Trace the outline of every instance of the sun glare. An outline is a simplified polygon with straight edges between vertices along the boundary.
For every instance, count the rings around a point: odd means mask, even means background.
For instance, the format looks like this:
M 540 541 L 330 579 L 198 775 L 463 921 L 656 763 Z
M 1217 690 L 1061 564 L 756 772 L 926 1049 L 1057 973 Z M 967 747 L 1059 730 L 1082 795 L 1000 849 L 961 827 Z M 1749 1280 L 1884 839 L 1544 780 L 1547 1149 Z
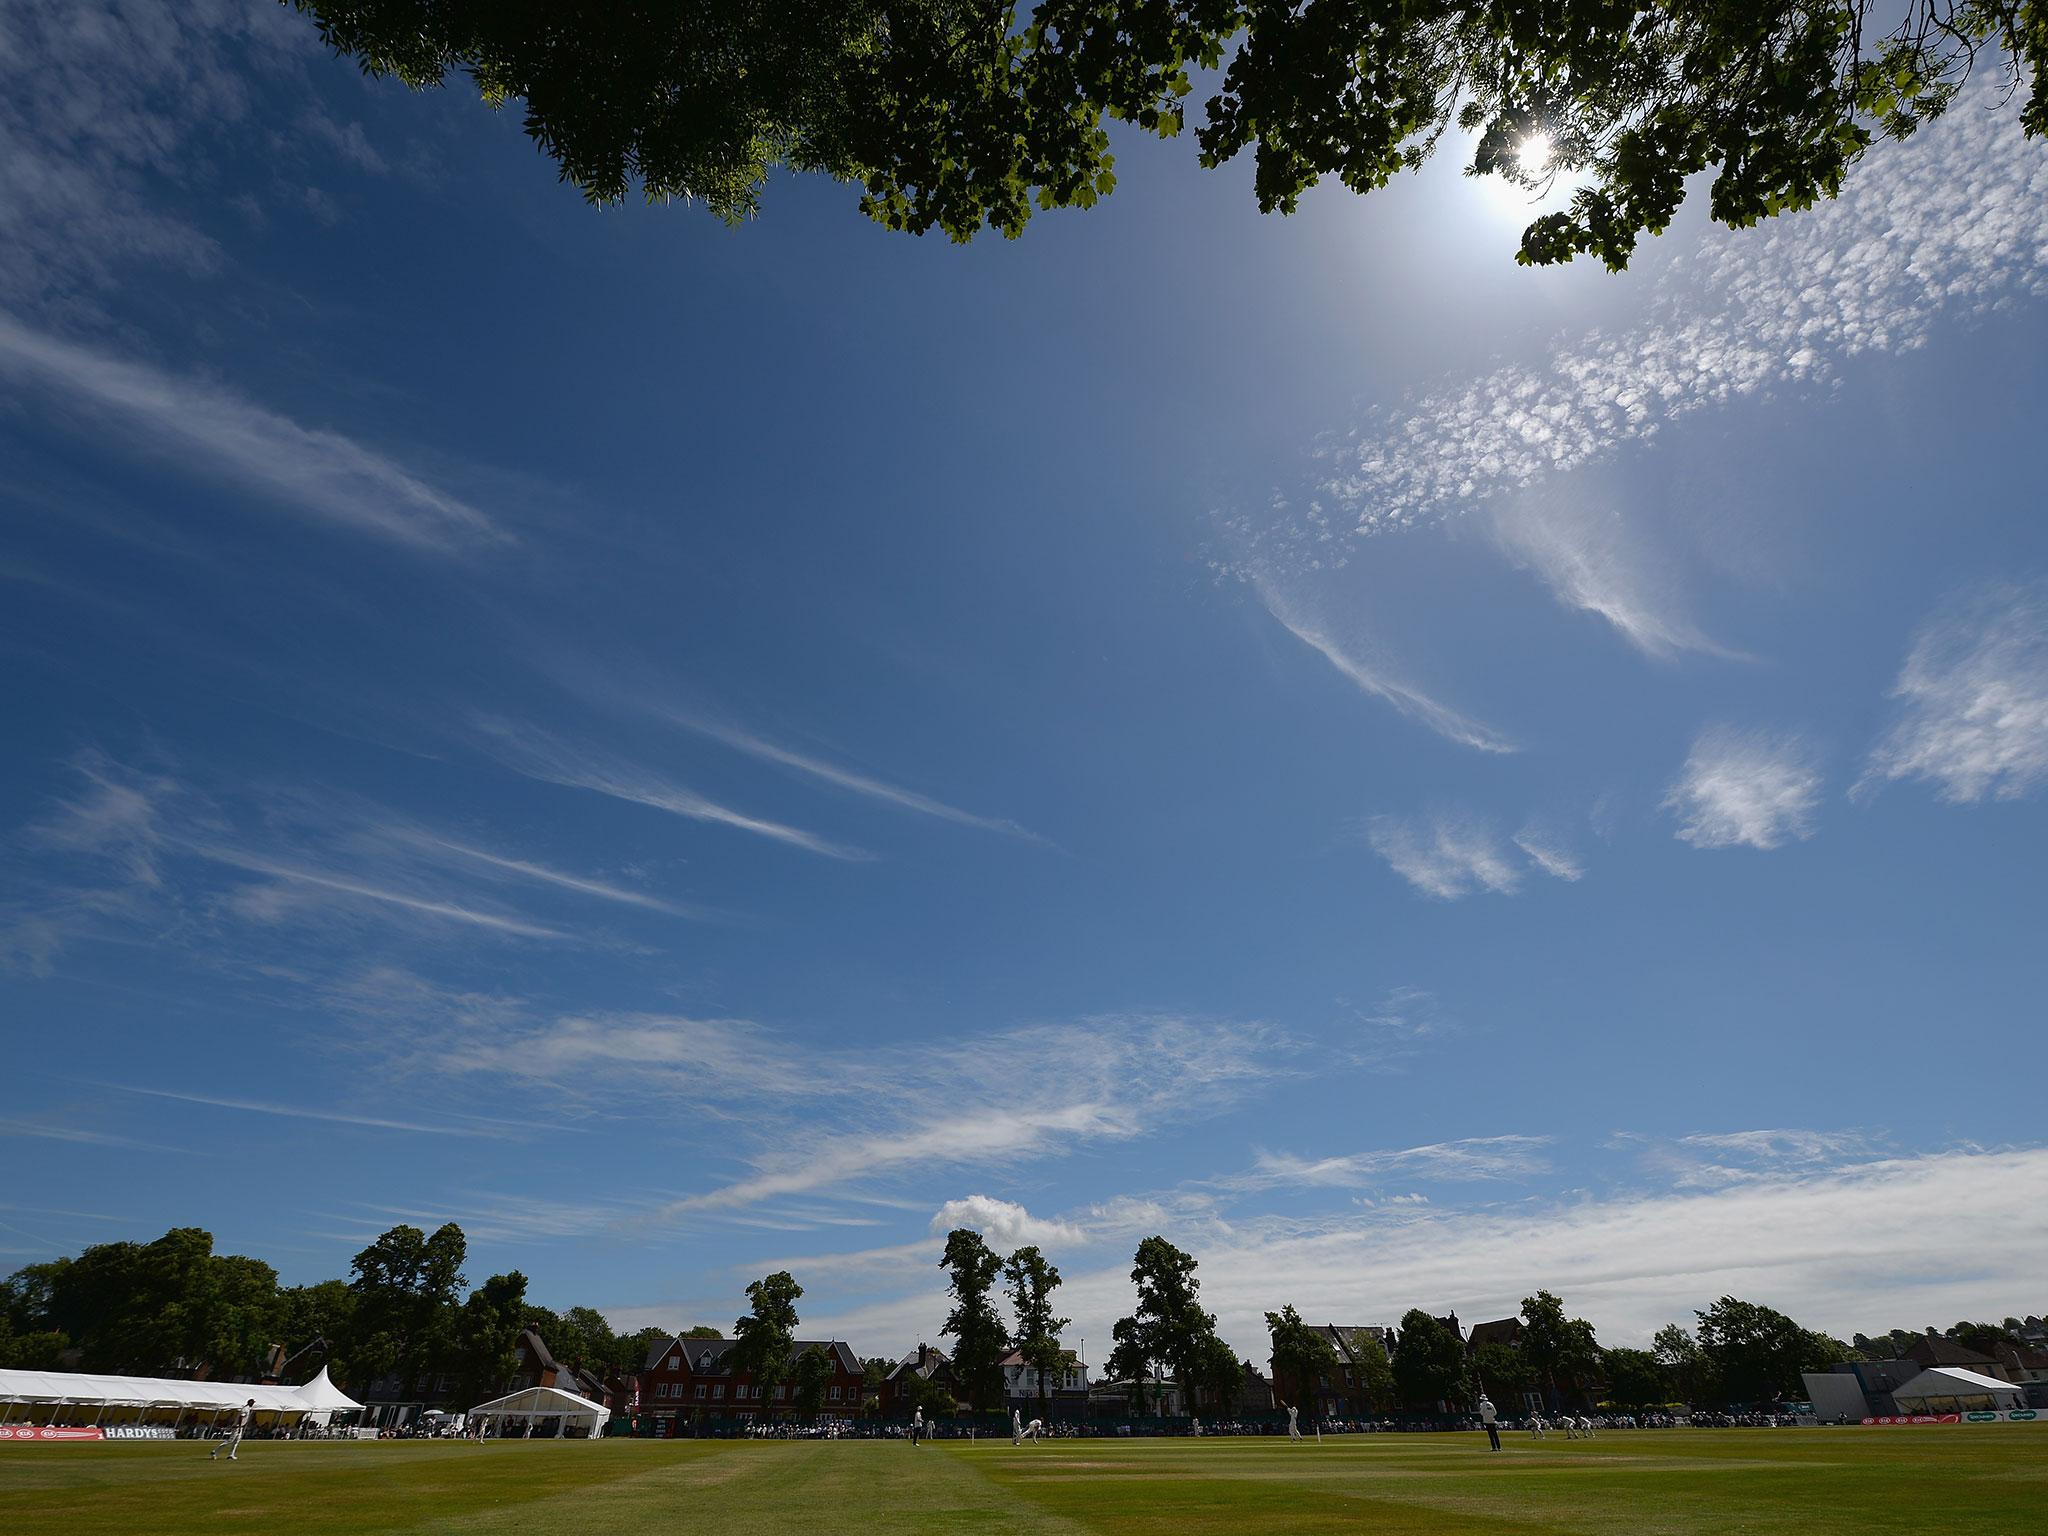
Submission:
M 1522 174 L 1531 178 L 1542 176 L 1550 167 L 1553 148 L 1551 138 L 1546 133 L 1536 132 L 1523 140 L 1516 152 L 1517 164 Z

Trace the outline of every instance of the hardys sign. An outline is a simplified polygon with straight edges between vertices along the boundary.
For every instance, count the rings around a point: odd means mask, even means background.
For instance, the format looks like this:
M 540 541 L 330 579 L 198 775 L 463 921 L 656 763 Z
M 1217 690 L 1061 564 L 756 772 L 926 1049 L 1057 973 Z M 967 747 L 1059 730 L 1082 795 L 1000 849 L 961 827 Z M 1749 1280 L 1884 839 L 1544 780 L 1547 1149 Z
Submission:
M 96 1441 L 105 1438 L 101 1428 L 89 1426 L 75 1427 L 0 1426 L 0 1443 L 25 1442 Z

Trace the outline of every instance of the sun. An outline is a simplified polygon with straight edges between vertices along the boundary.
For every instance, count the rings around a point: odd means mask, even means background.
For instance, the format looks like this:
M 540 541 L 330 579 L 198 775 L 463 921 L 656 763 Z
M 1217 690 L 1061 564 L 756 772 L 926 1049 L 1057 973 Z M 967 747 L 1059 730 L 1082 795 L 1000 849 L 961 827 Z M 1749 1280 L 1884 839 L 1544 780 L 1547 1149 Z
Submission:
M 1543 176 L 1551 167 L 1553 144 L 1549 135 L 1539 131 L 1530 135 L 1522 141 L 1516 151 L 1517 166 L 1523 175 L 1532 179 Z

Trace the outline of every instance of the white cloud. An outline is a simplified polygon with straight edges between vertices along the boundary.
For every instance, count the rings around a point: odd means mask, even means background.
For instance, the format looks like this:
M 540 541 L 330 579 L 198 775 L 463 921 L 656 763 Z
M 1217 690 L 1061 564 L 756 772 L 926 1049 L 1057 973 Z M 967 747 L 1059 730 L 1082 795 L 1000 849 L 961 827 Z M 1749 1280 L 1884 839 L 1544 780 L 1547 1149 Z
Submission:
M 662 710 L 662 716 L 674 724 L 710 738 L 747 755 L 791 769 L 852 793 L 951 823 L 999 833 L 1042 844 L 1046 840 L 1013 820 L 977 815 L 922 794 L 775 743 L 738 727 L 673 710 Z
M 844 860 L 861 860 L 871 857 L 863 851 L 786 824 L 746 814 L 713 801 L 657 773 L 616 758 L 580 749 L 542 730 L 480 715 L 474 722 L 500 762 L 517 773 L 540 781 L 589 791 L 687 819 L 720 824 L 815 853 Z
M 1643 653 L 1662 659 L 1687 650 L 1732 658 L 1735 654 L 1708 637 L 1688 616 L 1672 575 L 1674 560 L 1651 550 L 1641 520 L 1559 496 L 1521 495 L 1496 504 L 1491 525 L 1498 543 L 1512 560 L 1531 569 L 1565 606 L 1598 615 Z
M 2048 581 L 1997 585 L 1951 604 L 1918 631 L 1892 693 L 1901 703 L 1897 721 L 1873 751 L 1859 789 L 1878 782 L 1911 779 L 1933 784 L 1941 799 L 1954 803 L 2020 798 L 2048 781 Z
M 1583 864 L 1555 830 L 1532 821 L 1515 834 L 1514 843 L 1549 876 L 1575 882 L 1582 878 L 1585 872 Z
M 1700 1133 L 1672 1139 L 1619 1131 L 1608 1143 L 1610 1147 L 1637 1151 L 1646 1165 L 1679 1188 L 1718 1187 L 1749 1180 L 1832 1169 L 1874 1155 L 1879 1145 L 1867 1132 L 1779 1128 L 1720 1133 Z
M 442 855 L 527 881 L 610 902 L 681 917 L 694 918 L 708 916 L 706 909 L 675 902 L 611 882 L 566 872 L 532 861 L 505 855 L 407 823 L 390 821 L 370 829 L 370 835 L 403 843 L 433 855 Z
M 409 1121 L 265 1101 L 189 1093 L 108 1082 L 100 1086 L 124 1093 L 267 1116 L 452 1137 L 508 1140 L 507 1130 L 472 1124 L 465 1126 L 447 1122 Z
M 401 463 L 334 431 L 307 427 L 220 387 L 118 358 L 31 328 L 0 312 L 0 377 L 56 393 L 127 428 L 138 447 L 164 454 L 186 467 L 235 482 L 296 512 L 419 550 L 447 554 L 509 539 L 487 513 L 436 486 Z
M 931 1219 L 931 1231 L 941 1234 L 960 1227 L 977 1230 L 994 1248 L 1006 1251 L 1025 1245 L 1081 1244 L 1088 1238 L 1084 1230 L 1073 1223 L 1036 1217 L 1020 1204 L 983 1194 L 973 1194 L 945 1202 Z
M 447 1073 L 492 1075 L 603 1103 L 684 1106 L 731 1129 L 719 1150 L 744 1162 L 743 1174 L 667 1202 L 659 1213 L 668 1218 L 704 1216 L 916 1174 L 1061 1156 L 1094 1144 L 1132 1140 L 1233 1103 L 1292 1069 L 1290 1044 L 1265 1026 L 1148 1014 L 1122 1014 L 884 1045 L 845 1046 L 800 1039 L 744 1020 L 597 1014 L 547 1020 L 425 1021 L 403 1041 L 409 1063 Z
M 1422 817 L 1374 816 L 1362 823 L 1369 846 L 1397 873 L 1425 894 L 1448 901 L 1479 893 L 1512 894 L 1519 889 L 1530 866 L 1550 876 L 1570 881 L 1580 879 L 1584 869 L 1559 840 L 1531 824 L 1516 835 L 1511 848 L 1484 819 L 1465 813 L 1438 811 Z M 1528 862 L 1518 859 L 1513 849 L 1519 849 Z
M 1469 1181 L 1512 1180 L 1548 1170 L 1550 1137 L 1503 1135 L 1311 1159 L 1292 1154 L 1259 1151 L 1250 1170 L 1214 1181 L 1221 1187 L 1242 1191 L 1288 1186 L 1355 1188 L 1390 1177 Z
M 1859 353 L 1909 350 L 1923 343 L 1939 322 L 1983 314 L 2001 298 L 2048 290 L 2048 146 L 2022 138 L 2013 110 L 1991 111 L 1997 87 L 1986 85 L 1909 142 L 1879 148 L 1851 175 L 1841 197 L 1748 231 L 1710 230 L 1695 255 L 1662 281 L 1651 319 L 1617 335 L 1594 333 L 1533 368 L 1508 367 L 1389 413 L 1331 452 L 1323 493 L 1356 518 L 1359 532 L 1399 525 L 1599 460 L 1700 408 L 1785 385 L 1806 385 Z
M 1311 618 L 1299 604 L 1285 597 L 1271 581 L 1261 579 L 1256 585 L 1260 598 L 1273 618 L 1299 640 L 1319 654 L 1356 687 L 1457 744 L 1492 753 L 1510 753 L 1520 749 L 1498 732 L 1436 701 L 1380 665 L 1364 661 L 1333 638 L 1322 624 Z
M 1678 838 L 1700 848 L 1749 847 L 1772 850 L 1791 838 L 1811 838 L 1823 779 L 1810 749 L 1796 737 L 1718 727 L 1702 732 L 1663 804 L 1679 817 Z
M 2033 1292 L 2048 1261 L 2048 1225 L 2014 1218 L 2037 1207 L 2048 1184 L 2048 1149 L 1924 1153 L 1742 1181 L 1725 1187 L 1466 1206 L 1386 1200 L 1316 1221 L 1261 1219 L 1232 1228 L 1155 1225 L 1197 1256 L 1203 1303 L 1218 1314 L 1220 1333 L 1241 1353 L 1263 1363 L 1267 1351 L 1263 1313 L 1289 1303 L 1317 1321 L 1392 1324 L 1413 1305 L 1474 1320 L 1511 1315 L 1536 1287 L 1549 1288 L 1596 1325 L 1604 1344 L 1642 1344 L 1659 1327 L 1729 1294 L 1779 1307 L 1806 1325 L 1842 1335 L 1916 1319 L 2007 1314 Z M 836 1310 L 821 1296 L 817 1325 L 859 1340 L 863 1351 L 883 1352 L 933 1337 L 945 1303 L 936 1287 Z M 1111 1322 L 1132 1305 L 1128 1258 L 1088 1270 L 1067 1266 L 1060 1307 L 1075 1318 L 1069 1338 L 1088 1338 L 1096 1364 L 1105 1353 Z M 1996 1233 L 1962 1265 L 1927 1237 L 1932 1230 Z
M 1561 478 L 1653 440 L 1696 412 L 1776 392 L 1816 394 L 1854 358 L 1916 349 L 1939 327 L 1983 318 L 2002 306 L 2048 292 L 2048 145 L 2020 134 L 2015 110 L 1988 81 L 1966 93 L 1949 113 L 1904 143 L 1879 146 L 1853 171 L 1840 197 L 1739 232 L 1712 226 L 1658 274 L 1636 324 L 1572 336 L 1534 362 L 1509 364 L 1376 411 L 1352 431 L 1317 445 L 1312 486 L 1253 512 L 1226 514 L 1221 522 L 1241 557 L 1226 568 L 1267 583 L 1344 566 L 1352 541 L 1494 503 L 1497 540 L 1510 558 L 1533 569 L 1566 606 L 1598 614 L 1646 654 L 1729 653 L 1699 629 L 1644 530 L 1569 500 Z M 1662 253 L 1646 248 L 1640 266 L 1653 269 Z M 1516 495 L 1547 484 L 1551 491 L 1536 500 Z
M 568 932 L 520 917 L 378 884 L 354 875 L 296 865 L 238 848 L 191 843 L 187 850 L 196 856 L 217 864 L 267 877 L 273 883 L 242 887 L 228 898 L 237 913 L 257 922 L 275 922 L 294 915 L 301 909 L 301 897 L 308 891 L 351 899 L 519 937 L 555 940 L 571 938 Z

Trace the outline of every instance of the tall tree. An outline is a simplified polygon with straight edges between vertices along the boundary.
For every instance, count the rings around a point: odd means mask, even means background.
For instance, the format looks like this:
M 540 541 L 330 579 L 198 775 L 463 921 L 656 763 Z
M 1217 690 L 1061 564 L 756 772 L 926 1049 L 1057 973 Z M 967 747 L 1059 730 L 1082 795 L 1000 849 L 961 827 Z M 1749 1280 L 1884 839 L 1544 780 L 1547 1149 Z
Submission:
M 471 1291 L 463 1305 L 454 1330 L 453 1360 L 457 1402 L 466 1408 L 498 1396 L 507 1385 L 517 1364 L 516 1344 L 521 1329 L 528 1325 L 529 1308 L 524 1297 L 528 1279 L 517 1270 L 491 1277 Z
M 1194 134 L 1201 163 L 1214 168 L 1250 151 L 1258 206 L 1287 212 L 1323 176 L 1364 193 L 1425 162 L 1453 121 L 1477 135 L 1468 171 L 1538 188 L 1560 172 L 1582 180 L 1567 210 L 1537 218 L 1523 235 L 1521 260 L 1549 263 L 1587 252 L 1619 268 L 1643 235 L 1666 227 L 1695 177 L 1705 174 L 1712 217 L 1737 227 L 1835 195 L 1850 164 L 1878 138 L 1903 139 L 1945 108 L 1985 51 L 2031 89 L 2017 117 L 2025 135 L 2048 134 L 2048 0 L 1588 0 L 989 0 L 789 0 L 778 6 L 508 6 L 497 0 L 292 0 L 336 52 L 418 89 L 467 73 L 488 106 L 522 103 L 527 134 L 593 202 L 617 202 L 636 186 L 650 199 L 698 199 L 727 220 L 751 215 L 774 168 L 822 173 L 859 187 L 862 211 L 892 228 L 968 239 L 985 226 L 1016 236 L 1036 208 L 1089 207 L 1116 184 L 1108 123 L 1167 139 L 1182 133 L 1198 74 L 1217 80 Z
M 797 1358 L 793 1374 L 792 1398 L 798 1413 L 807 1419 L 815 1420 L 823 1410 L 833 1369 L 831 1361 L 822 1346 L 812 1345 Z
M 729 1356 L 735 1371 L 752 1373 L 762 1403 L 770 1402 L 788 1374 L 798 1318 L 795 1303 L 804 1293 L 790 1273 L 782 1270 L 749 1284 L 746 1291 L 751 1310 L 734 1322 L 735 1345 Z
M 1466 1365 L 1462 1344 L 1448 1328 L 1425 1311 L 1414 1309 L 1405 1314 L 1399 1326 L 1391 1373 L 1403 1405 L 1418 1411 L 1435 1411 L 1440 1404 L 1461 1399 Z
M 1535 1375 L 1546 1388 L 1552 1408 L 1581 1393 L 1599 1368 L 1599 1349 L 1592 1325 L 1582 1319 L 1567 1318 L 1559 1298 L 1544 1289 L 1522 1302 L 1522 1323 L 1519 1347 Z
M 1377 1344 L 1361 1344 L 1354 1352 L 1358 1383 L 1364 1400 L 1375 1412 L 1386 1413 L 1396 1406 L 1399 1396 L 1392 1372 L 1391 1362 L 1384 1347 Z
M 955 1380 L 972 1407 L 983 1410 L 1000 1405 L 1002 1391 L 1001 1359 L 1007 1348 L 1007 1332 L 993 1304 L 992 1294 L 1003 1264 L 999 1256 L 989 1248 L 978 1231 L 962 1228 L 949 1233 L 939 1266 L 948 1271 L 952 1306 L 940 1333 L 955 1340 L 952 1361 Z
M 417 1398 L 422 1381 L 448 1357 L 456 1322 L 457 1302 L 466 1282 L 461 1271 L 467 1244 L 459 1226 L 448 1222 L 429 1235 L 408 1224 L 387 1231 L 353 1258 L 351 1288 L 356 1294 L 356 1353 L 358 1370 L 366 1380 L 395 1373 L 403 1397 Z
M 1603 1365 L 1610 1400 L 1624 1410 L 1634 1411 L 1660 1405 L 1669 1400 L 1670 1386 L 1667 1374 L 1657 1357 L 1649 1351 L 1630 1348 L 1613 1348 L 1605 1351 Z
M 1215 1332 L 1215 1317 L 1199 1307 L 1196 1259 L 1156 1234 L 1139 1243 L 1130 1276 L 1138 1292 L 1134 1313 L 1113 1328 L 1113 1337 L 1125 1358 L 1178 1377 L 1192 1410 L 1195 1379 Z
M 1292 1393 L 1294 1407 L 1308 1409 L 1314 1418 L 1318 1410 L 1320 1381 L 1340 1365 L 1335 1347 L 1321 1330 L 1304 1322 L 1291 1303 L 1278 1312 L 1264 1314 L 1271 1341 L 1271 1364 L 1276 1385 L 1283 1385 Z
M 1705 1405 L 1722 1401 L 1720 1382 L 1714 1365 L 1693 1335 L 1680 1324 L 1671 1323 L 1658 1330 L 1652 1341 L 1652 1353 L 1665 1372 L 1673 1388 L 1688 1405 Z
M 1807 1331 L 1786 1315 L 1764 1305 L 1723 1297 L 1707 1310 L 1697 1313 L 1699 1349 L 1714 1367 L 1725 1402 L 1755 1406 L 1803 1394 L 1800 1371 L 1842 1359 L 1847 1348 L 1838 1341 Z
M 1211 1333 L 1199 1348 L 1190 1368 L 1191 1378 L 1189 1401 L 1191 1412 L 1199 1412 L 1199 1406 L 1208 1408 L 1212 1413 L 1228 1416 L 1235 1412 L 1243 1391 L 1243 1374 L 1234 1350 L 1218 1335 Z
M 1037 1246 L 1029 1244 L 1010 1255 L 1003 1265 L 1016 1324 L 1011 1344 L 1034 1375 L 1039 1418 L 1047 1416 L 1048 1380 L 1063 1369 L 1067 1354 L 1060 1336 L 1071 1320 L 1053 1315 L 1050 1293 L 1061 1284 L 1060 1271 L 1046 1260 Z
M 46 1309 L 50 1323 L 78 1344 L 86 1368 L 151 1375 L 204 1374 L 229 1377 L 259 1369 L 277 1320 L 276 1273 L 268 1264 L 241 1256 L 213 1254 L 211 1234 L 196 1228 L 174 1228 L 148 1244 L 121 1242 L 87 1247 L 75 1260 L 50 1273 Z
M 1476 1386 L 1492 1395 L 1499 1395 L 1503 1403 L 1521 1404 L 1522 1396 L 1536 1381 L 1536 1375 L 1520 1349 L 1512 1344 L 1486 1342 L 1472 1352 L 1471 1371 Z

